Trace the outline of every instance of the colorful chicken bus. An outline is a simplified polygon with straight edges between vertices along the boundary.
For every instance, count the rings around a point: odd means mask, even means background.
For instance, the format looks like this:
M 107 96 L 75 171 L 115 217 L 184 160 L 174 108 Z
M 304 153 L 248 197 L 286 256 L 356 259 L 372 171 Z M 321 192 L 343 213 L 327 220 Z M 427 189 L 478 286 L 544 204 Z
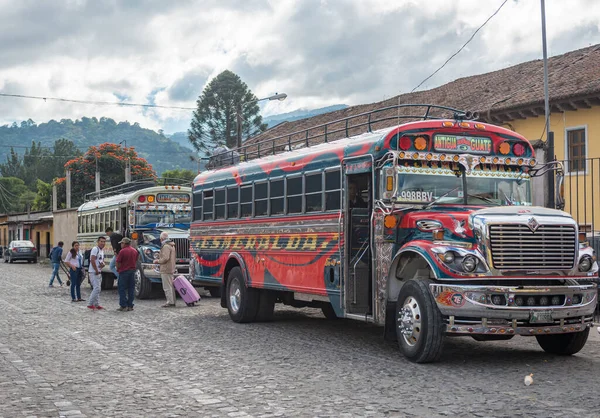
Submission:
M 94 247 L 99 236 L 104 236 L 107 227 L 112 227 L 114 231 L 132 239 L 132 244 L 139 252 L 138 266 L 135 275 L 135 296 L 141 299 L 150 297 L 153 285 L 162 283 L 158 267 L 152 262 L 159 256 L 160 246 L 160 233 L 165 231 L 174 242 L 176 247 L 176 267 L 179 274 L 189 274 L 189 229 L 191 218 L 191 188 L 178 185 L 156 186 L 154 182 L 138 181 L 103 190 L 99 194 L 93 193 L 87 195 L 85 203 L 78 208 L 78 233 L 77 238 L 82 252 Z M 110 261 L 114 254 L 108 238 L 104 250 L 106 260 L 102 273 L 102 289 L 111 289 L 116 278 L 109 268 Z
M 193 219 L 191 230 L 193 280 L 200 285 L 221 287 L 221 303 L 235 323 L 271 320 L 275 303 L 321 309 L 327 318 L 343 317 L 383 325 L 386 337 L 396 339 L 402 353 L 414 363 L 438 360 L 445 336 L 471 336 L 477 341 L 508 340 L 516 335 L 534 336 L 544 351 L 567 355 L 580 351 L 587 339 L 598 297 L 594 279 L 598 271 L 595 254 L 579 234 L 576 222 L 564 211 L 532 206 L 531 178 L 547 170 L 561 184 L 560 165 L 538 167 L 531 144 L 519 134 L 495 125 L 477 122 L 469 113 L 428 105 L 424 118 L 393 127 L 327 141 L 327 126 L 317 127 L 327 142 L 298 149 L 290 138 L 283 151 L 281 138 L 236 151 L 247 161 L 198 174 L 193 185 Z M 446 119 L 429 117 L 432 110 L 452 112 Z M 334 122 L 348 133 L 348 119 Z M 261 148 L 271 155 L 257 156 Z M 313 135 L 306 131 L 306 145 Z

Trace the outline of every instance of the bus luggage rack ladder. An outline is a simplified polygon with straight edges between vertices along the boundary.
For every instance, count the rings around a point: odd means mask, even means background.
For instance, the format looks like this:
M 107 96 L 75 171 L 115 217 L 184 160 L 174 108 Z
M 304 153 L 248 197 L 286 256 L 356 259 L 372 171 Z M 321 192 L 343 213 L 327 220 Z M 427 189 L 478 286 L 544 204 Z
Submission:
M 84 201 L 87 202 L 95 200 L 120 194 L 130 193 L 150 187 L 172 185 L 177 186 L 190 187 L 190 182 L 184 179 L 168 178 L 159 178 L 155 179 L 138 180 L 103 189 L 98 192 L 92 192 L 85 194 Z
M 278 136 L 213 155 L 209 159 L 207 168 L 214 169 L 236 164 L 241 161 L 246 161 L 298 148 L 302 148 L 344 138 L 349 138 L 351 130 L 353 135 L 372 132 L 373 125 L 386 121 L 403 119 L 416 120 L 437 120 L 441 119 L 470 120 L 476 120 L 479 116 L 477 112 L 464 111 L 448 107 L 429 104 L 400 104 L 354 115 L 287 134 Z M 424 113 L 410 112 L 419 108 L 425 108 Z M 400 110 L 407 110 L 409 114 L 400 114 Z M 375 119 L 376 115 L 383 116 Z M 358 122 L 352 125 L 352 121 Z M 323 139 L 317 141 L 318 137 Z

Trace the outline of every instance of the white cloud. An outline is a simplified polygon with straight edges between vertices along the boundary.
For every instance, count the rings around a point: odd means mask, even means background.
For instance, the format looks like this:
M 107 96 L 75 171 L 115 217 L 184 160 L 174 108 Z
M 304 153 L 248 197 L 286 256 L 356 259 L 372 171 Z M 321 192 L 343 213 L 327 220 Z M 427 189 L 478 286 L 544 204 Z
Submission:
M 206 82 L 226 68 L 238 73 L 258 97 L 263 97 L 276 92 L 286 92 L 289 97 L 285 102 L 270 102 L 263 105 L 263 115 L 340 103 L 357 104 L 378 101 L 399 93 L 409 91 L 438 67 L 468 39 L 476 28 L 500 5 L 501 1 L 462 0 L 458 1 L 318 0 L 219 0 L 166 2 L 157 0 L 124 2 L 71 0 L 64 3 L 0 0 L 0 92 L 114 102 L 124 97 L 130 102 L 193 107 Z M 502 10 L 448 66 L 420 88 L 430 88 L 457 78 L 493 70 L 542 56 L 539 1 L 509 1 Z M 0 124 L 32 118 L 39 123 L 52 119 L 104 116 L 135 122 L 152 129 L 181 130 L 188 126 L 191 111 L 114 107 L 0 98 Z M 547 2 L 547 23 L 549 52 L 554 55 L 600 42 L 600 2 L 592 0 L 574 0 L 567 2 Z

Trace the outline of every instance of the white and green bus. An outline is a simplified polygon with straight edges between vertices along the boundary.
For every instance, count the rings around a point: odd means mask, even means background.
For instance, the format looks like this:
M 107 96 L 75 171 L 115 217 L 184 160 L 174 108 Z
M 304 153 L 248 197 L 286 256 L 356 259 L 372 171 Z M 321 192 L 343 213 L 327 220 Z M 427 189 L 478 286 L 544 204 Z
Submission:
M 153 285 L 162 284 L 157 265 L 153 264 L 154 259 L 159 257 L 161 232 L 167 232 L 175 244 L 177 257 L 176 262 L 178 274 L 189 275 L 189 231 L 191 216 L 191 187 L 179 185 L 170 185 L 158 186 L 154 182 L 140 181 L 125 184 L 86 195 L 86 202 L 78 208 L 78 233 L 77 237 L 82 252 L 93 249 L 99 236 L 105 236 L 106 228 L 111 227 L 114 231 L 132 239 L 132 244 L 139 252 L 138 266 L 135 276 L 135 296 L 142 299 L 150 296 Z M 111 289 L 114 285 L 115 277 L 109 268 L 109 263 L 114 254 L 108 238 L 104 249 L 106 264 L 102 271 L 102 289 Z

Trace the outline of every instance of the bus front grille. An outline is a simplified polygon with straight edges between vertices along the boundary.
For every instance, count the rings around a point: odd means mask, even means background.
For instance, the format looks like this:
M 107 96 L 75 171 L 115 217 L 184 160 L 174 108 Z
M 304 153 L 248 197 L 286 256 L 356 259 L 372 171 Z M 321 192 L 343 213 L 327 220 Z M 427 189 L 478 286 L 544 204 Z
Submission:
M 189 239 L 185 238 L 174 238 L 173 240 L 175 244 L 176 250 L 176 257 L 179 259 L 189 259 Z

